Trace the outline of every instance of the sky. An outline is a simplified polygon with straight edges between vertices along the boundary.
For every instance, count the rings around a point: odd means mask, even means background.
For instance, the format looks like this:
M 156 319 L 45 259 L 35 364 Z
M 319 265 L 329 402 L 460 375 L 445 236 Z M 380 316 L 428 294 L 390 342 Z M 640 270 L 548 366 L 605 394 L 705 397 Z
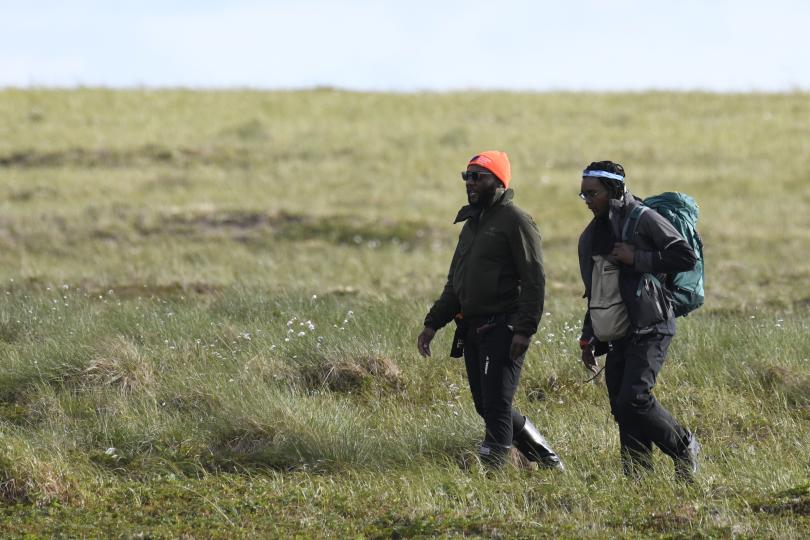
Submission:
M 364 91 L 440 91 L 490 89 L 542 91 L 571 90 L 601 91 L 700 90 L 719 92 L 784 92 L 810 90 L 810 46 L 805 36 L 810 19 L 810 0 L 679 0 L 433 1 L 343 0 L 216 1 L 142 0 L 138 2 L 82 0 L 68 1 L 0 0 L 0 87 L 71 87 L 82 86 L 294 89 L 325 86 Z

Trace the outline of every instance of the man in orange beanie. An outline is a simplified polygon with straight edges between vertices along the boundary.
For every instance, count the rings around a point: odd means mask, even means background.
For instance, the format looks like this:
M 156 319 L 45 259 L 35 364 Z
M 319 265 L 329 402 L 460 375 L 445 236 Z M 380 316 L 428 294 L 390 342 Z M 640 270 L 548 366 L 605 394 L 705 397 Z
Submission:
M 485 435 L 478 452 L 484 464 L 494 467 L 502 466 L 513 443 L 528 459 L 545 467 L 563 469 L 562 462 L 533 424 L 512 406 L 526 352 L 532 335 L 536 332 L 543 309 L 545 283 L 539 232 L 532 218 L 512 202 L 514 191 L 510 189 L 511 169 L 506 152 L 486 151 L 473 156 L 462 174 L 469 204 L 459 211 L 455 223 L 464 222 L 443 292 L 425 317 L 424 328 L 416 340 L 421 356 L 431 356 L 430 344 L 437 330 L 455 319 L 457 325 L 451 356 L 460 357 L 463 353 L 469 384 L 476 410 L 485 421 Z

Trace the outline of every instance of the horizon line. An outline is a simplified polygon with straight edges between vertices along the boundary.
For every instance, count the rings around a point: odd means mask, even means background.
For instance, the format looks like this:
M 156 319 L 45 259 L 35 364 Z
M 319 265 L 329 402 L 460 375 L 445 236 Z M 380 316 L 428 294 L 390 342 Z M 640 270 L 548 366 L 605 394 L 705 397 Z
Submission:
M 659 93 L 729 95 L 790 95 L 810 93 L 810 87 L 806 88 L 800 86 L 778 89 L 762 89 L 754 88 L 746 90 L 735 89 L 721 90 L 697 87 L 691 88 L 673 88 L 652 86 L 647 88 L 615 88 L 593 89 L 566 87 L 539 89 L 533 88 L 469 87 L 447 88 L 443 89 L 427 88 L 398 89 L 356 88 L 325 84 L 279 87 L 255 85 L 156 85 L 144 84 L 122 85 L 96 85 L 92 84 L 60 85 L 43 84 L 15 85 L 0 85 L 0 91 L 69 91 L 92 90 L 125 91 L 156 91 L 221 92 L 255 92 L 278 93 L 309 92 L 331 92 L 361 94 L 392 94 L 399 95 L 432 94 L 469 94 L 473 93 L 488 94 L 502 93 L 507 94 L 632 94 Z

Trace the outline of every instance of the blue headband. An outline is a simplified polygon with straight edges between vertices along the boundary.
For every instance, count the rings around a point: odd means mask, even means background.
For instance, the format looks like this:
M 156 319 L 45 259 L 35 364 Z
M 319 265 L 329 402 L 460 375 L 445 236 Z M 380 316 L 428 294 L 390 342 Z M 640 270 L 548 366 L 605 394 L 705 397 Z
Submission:
M 624 182 L 624 176 L 617 174 L 599 170 L 584 170 L 583 173 L 583 177 L 599 177 L 617 180 L 623 182 Z

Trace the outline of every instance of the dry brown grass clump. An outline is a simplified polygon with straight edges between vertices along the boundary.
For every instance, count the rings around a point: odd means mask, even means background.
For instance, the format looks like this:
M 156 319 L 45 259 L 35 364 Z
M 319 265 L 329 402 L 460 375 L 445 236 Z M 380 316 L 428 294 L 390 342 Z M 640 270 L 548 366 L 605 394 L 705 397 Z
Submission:
M 152 365 L 143 355 L 136 344 L 132 339 L 125 336 L 118 335 L 104 341 L 99 345 L 83 373 L 87 381 L 94 385 L 106 385 L 115 386 L 126 392 L 146 388 L 152 385 L 154 381 L 154 374 Z
M 82 495 L 74 481 L 59 467 L 58 462 L 40 459 L 32 455 L 27 456 L 17 456 L 10 458 L 0 459 L 0 501 L 7 503 L 34 503 L 41 506 L 46 505 L 54 501 L 67 502 L 80 502 Z
M 760 379 L 764 387 L 784 394 L 791 404 L 801 407 L 807 407 L 810 403 L 810 379 L 806 375 L 795 369 L 788 366 L 780 365 L 774 363 L 769 365 L 764 365 L 760 373 Z
M 305 382 L 309 388 L 325 387 L 334 392 L 347 393 L 355 393 L 374 386 L 398 391 L 405 387 L 401 369 L 394 361 L 388 358 L 377 356 L 362 356 L 355 358 L 332 360 L 327 360 L 314 367 L 308 367 L 302 371 Z

